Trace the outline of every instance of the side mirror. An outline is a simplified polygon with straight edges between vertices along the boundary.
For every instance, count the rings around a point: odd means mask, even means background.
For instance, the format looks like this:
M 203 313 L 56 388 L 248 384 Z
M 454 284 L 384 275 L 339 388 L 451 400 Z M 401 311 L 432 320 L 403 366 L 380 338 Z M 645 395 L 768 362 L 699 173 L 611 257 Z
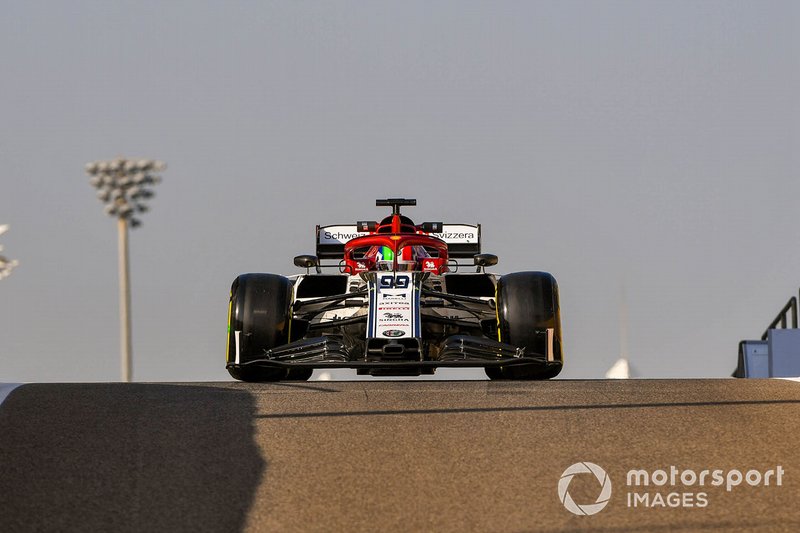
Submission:
M 493 266 L 498 263 L 498 257 L 493 254 L 476 254 L 474 257 L 474 264 L 478 267 L 477 271 L 482 272 L 485 267 Z
M 357 221 L 357 232 L 376 232 L 378 224 L 374 221 Z
M 321 271 L 319 264 L 319 260 L 317 256 L 313 255 L 299 255 L 294 258 L 294 265 L 301 268 L 306 268 L 308 274 L 308 270 L 312 267 L 316 268 L 317 273 L 320 273 Z

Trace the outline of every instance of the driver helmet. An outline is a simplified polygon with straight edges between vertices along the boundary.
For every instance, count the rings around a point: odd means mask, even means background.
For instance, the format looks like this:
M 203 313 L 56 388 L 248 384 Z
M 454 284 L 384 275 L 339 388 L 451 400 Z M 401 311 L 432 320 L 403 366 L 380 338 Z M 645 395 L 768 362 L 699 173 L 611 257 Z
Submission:
M 397 259 L 397 271 L 411 271 L 416 270 L 416 254 L 413 246 L 406 246 L 399 251 Z
M 421 270 L 421 262 L 426 258 L 430 258 L 430 254 L 426 251 L 424 247 L 419 245 L 415 245 L 411 246 L 406 246 L 400 250 L 397 263 L 398 263 L 398 270 L 405 271 L 410 271 Z
M 390 271 L 393 269 L 394 259 L 395 254 L 393 250 L 389 247 L 384 245 L 385 246 L 379 246 L 375 256 L 377 270 L 382 271 Z

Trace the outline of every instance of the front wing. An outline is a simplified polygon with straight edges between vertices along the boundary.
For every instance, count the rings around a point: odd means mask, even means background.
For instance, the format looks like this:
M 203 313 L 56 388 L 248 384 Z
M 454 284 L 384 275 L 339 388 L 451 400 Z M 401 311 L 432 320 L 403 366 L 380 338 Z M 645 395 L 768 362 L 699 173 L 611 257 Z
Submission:
M 488 339 L 479 337 L 457 335 L 449 337 L 441 343 L 441 348 L 436 359 L 410 359 L 404 354 L 400 354 L 395 358 L 386 353 L 376 357 L 368 352 L 362 359 L 351 359 L 347 348 L 339 337 L 327 336 L 300 340 L 265 352 L 264 357 L 250 360 L 243 363 L 229 363 L 227 367 L 298 368 L 332 368 L 404 370 L 446 367 L 491 367 L 525 365 L 539 367 L 543 370 L 561 364 L 542 354 L 525 353 L 524 349 Z

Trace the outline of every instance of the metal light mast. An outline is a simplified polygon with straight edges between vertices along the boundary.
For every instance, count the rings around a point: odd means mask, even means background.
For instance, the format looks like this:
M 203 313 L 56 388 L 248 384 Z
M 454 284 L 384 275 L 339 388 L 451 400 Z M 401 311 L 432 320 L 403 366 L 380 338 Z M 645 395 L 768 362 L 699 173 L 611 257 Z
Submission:
M 117 219 L 119 243 L 118 249 L 119 259 L 121 354 L 121 380 L 129 383 L 132 379 L 132 349 L 130 300 L 128 226 L 135 228 L 142 224 L 137 215 L 148 211 L 148 206 L 144 203 L 155 195 L 151 188 L 161 181 L 161 177 L 156 174 L 167 167 L 163 162 L 151 160 L 128 160 L 121 157 L 110 161 L 97 161 L 86 164 L 86 173 L 91 176 L 90 184 L 97 189 L 97 196 L 105 205 L 105 213 Z

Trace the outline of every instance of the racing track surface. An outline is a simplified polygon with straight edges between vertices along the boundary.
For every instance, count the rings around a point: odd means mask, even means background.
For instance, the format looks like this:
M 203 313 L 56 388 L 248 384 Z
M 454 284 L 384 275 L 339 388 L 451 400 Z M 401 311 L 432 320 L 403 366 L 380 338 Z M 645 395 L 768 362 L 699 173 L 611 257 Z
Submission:
M 472 382 L 326 382 L 283 384 L 200 383 L 189 384 L 30 384 L 15 389 L 0 407 L 0 531 L 511 531 L 736 530 L 800 531 L 800 382 L 751 380 L 636 380 L 630 381 Z M 707 508 L 627 508 L 626 471 L 636 468 L 668 468 L 672 464 L 680 468 L 769 469 L 781 465 L 785 471 L 781 487 L 707 487 Z M 574 516 L 562 507 L 555 487 L 567 466 L 584 460 L 605 467 L 614 485 L 609 505 L 595 516 Z M 568 489 L 577 503 L 593 503 L 601 487 L 591 474 L 576 475 Z M 698 487 L 680 488 L 681 492 L 697 491 Z

